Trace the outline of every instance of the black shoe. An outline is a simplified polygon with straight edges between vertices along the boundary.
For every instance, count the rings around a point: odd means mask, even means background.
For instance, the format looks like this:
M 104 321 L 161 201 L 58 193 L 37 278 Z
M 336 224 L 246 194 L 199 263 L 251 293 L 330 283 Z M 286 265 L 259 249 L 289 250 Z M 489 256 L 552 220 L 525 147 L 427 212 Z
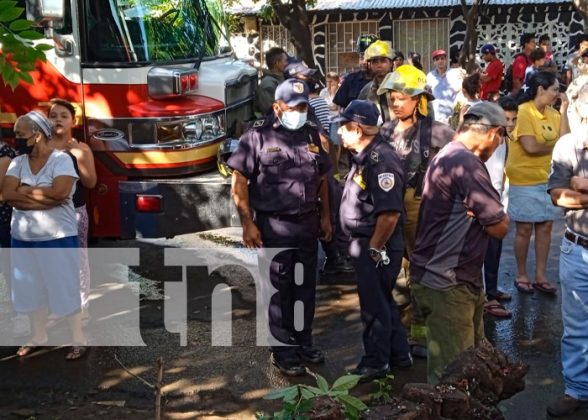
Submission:
M 378 368 L 363 366 L 361 364 L 347 372 L 350 375 L 360 375 L 359 383 L 365 383 L 370 382 L 377 379 L 385 378 L 389 371 L 389 366 L 385 365 L 384 367 Z
M 297 354 L 303 361 L 311 363 L 324 363 L 325 358 L 321 350 L 315 347 L 309 346 L 299 346 L 296 351 Z
M 327 259 L 323 268 L 322 273 L 329 275 L 340 273 L 350 273 L 354 272 L 353 266 L 348 262 L 347 258 L 342 256 L 338 256 L 334 258 L 327 258 Z
M 411 345 L 410 346 L 410 353 L 413 357 L 418 358 L 422 358 L 426 359 L 427 357 L 427 349 L 425 345 L 419 344 L 413 344 Z
M 294 356 L 290 355 L 280 355 L 272 352 L 271 356 L 271 360 L 272 364 L 278 368 L 280 372 L 287 376 L 300 376 L 306 374 L 306 369 L 299 358 L 295 354 Z
M 406 370 L 412 368 L 413 364 L 413 359 L 412 357 L 409 353 L 406 358 L 401 359 L 397 360 L 390 360 L 390 367 L 394 367 L 397 368 L 401 370 Z
M 546 410 L 548 414 L 554 417 L 563 417 L 568 416 L 579 410 L 584 408 L 588 408 L 588 401 L 584 400 L 579 400 L 567 395 L 563 395 L 550 403 L 547 407 Z

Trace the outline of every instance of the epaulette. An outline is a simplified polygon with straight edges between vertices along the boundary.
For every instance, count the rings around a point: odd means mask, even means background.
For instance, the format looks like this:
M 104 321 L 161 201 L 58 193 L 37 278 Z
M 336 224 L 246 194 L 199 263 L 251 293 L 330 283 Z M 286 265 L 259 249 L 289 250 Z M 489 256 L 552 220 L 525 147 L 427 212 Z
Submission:
M 314 122 L 310 120 L 307 120 L 306 123 L 306 125 L 314 129 L 318 129 L 318 125 Z

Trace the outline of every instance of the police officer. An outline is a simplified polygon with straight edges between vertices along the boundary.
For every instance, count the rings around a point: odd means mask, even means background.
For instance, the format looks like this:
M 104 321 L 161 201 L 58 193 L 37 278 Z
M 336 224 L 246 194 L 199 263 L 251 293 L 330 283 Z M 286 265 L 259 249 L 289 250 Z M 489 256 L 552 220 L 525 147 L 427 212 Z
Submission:
M 320 350 L 312 346 L 311 328 L 314 315 L 318 242 L 319 236 L 326 240 L 331 238 L 328 191 L 325 175 L 330 169 L 331 165 L 327 154 L 321 145 L 316 125 L 306 120 L 308 105 L 308 88 L 305 83 L 295 79 L 288 79 L 279 85 L 276 91 L 272 114 L 254 122 L 252 126 L 241 138 L 237 149 L 228 160 L 228 165 L 233 169 L 232 182 L 232 191 L 243 229 L 243 241 L 248 248 L 262 248 L 259 252 L 260 266 L 266 265 L 270 266 L 270 282 L 277 291 L 272 297 L 269 306 L 269 327 L 273 337 L 285 345 L 272 346 L 272 363 L 285 375 L 294 376 L 304 374 L 306 370 L 302 362 L 320 363 L 325 359 Z M 303 302 L 304 325 L 296 331 L 294 323 L 294 306 L 296 302 Z M 303 284 L 295 283 L 294 273 L 297 262 L 303 265 Z M 267 248 L 288 248 L 269 261 Z
M 349 252 L 355 267 L 362 322 L 364 326 L 363 338 L 365 354 L 357 367 L 349 372 L 361 376 L 360 382 L 366 382 L 386 376 L 391 365 L 402 368 L 412 367 L 405 329 L 401 324 L 398 310 L 392 298 L 391 292 L 402 263 L 403 252 L 402 225 L 404 178 L 400 159 L 385 139 L 378 135 L 378 110 L 372 102 L 365 100 L 353 100 L 341 114 L 339 132 L 345 146 L 353 152 L 352 167 L 346 182 L 341 205 L 340 216 L 343 229 L 352 237 Z

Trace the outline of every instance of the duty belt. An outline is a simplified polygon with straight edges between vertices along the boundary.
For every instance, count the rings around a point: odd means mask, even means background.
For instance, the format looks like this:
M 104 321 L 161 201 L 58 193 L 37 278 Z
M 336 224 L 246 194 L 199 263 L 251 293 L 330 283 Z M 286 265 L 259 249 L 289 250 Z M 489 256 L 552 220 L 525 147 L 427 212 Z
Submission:
M 588 249 L 588 238 L 585 238 L 576 234 L 571 231 L 566 229 L 565 234 L 564 232 L 564 237 L 574 243 L 584 248 Z
M 315 214 L 318 214 L 318 212 L 314 210 L 299 214 L 283 214 L 268 212 L 256 212 L 257 215 L 261 216 L 275 219 L 279 220 L 295 222 Z

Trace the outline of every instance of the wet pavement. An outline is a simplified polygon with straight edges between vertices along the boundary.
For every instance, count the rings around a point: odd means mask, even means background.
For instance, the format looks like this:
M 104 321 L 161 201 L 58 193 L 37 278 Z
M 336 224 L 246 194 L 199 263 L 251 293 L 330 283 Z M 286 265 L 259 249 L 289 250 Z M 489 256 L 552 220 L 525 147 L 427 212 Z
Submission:
M 118 360 L 129 370 L 152 384 L 156 379 L 156 358 L 163 357 L 165 364 L 163 379 L 167 418 L 253 418 L 258 410 L 271 411 L 277 408 L 274 402 L 263 400 L 262 396 L 271 389 L 297 382 L 312 383 L 313 379 L 308 375 L 294 381 L 283 378 L 269 363 L 268 349 L 255 345 L 255 289 L 252 279 L 244 270 L 234 266 L 221 268 L 209 276 L 204 269 L 188 269 L 188 346 L 181 347 L 179 335 L 167 332 L 163 324 L 163 302 L 157 286 L 161 281 L 181 280 L 181 268 L 163 266 L 163 249 L 167 247 L 212 247 L 233 246 L 239 232 L 222 231 L 220 237 L 188 235 L 166 240 L 101 243 L 100 247 L 140 247 L 141 264 L 130 273 L 132 280 L 145 283 L 139 316 L 144 347 L 93 347 L 85 358 L 76 362 L 64 361 L 65 349 L 53 348 L 23 359 L 12 357 L 15 348 L 0 348 L 0 418 L 72 419 L 77 418 L 151 418 L 153 414 L 153 390 L 123 370 Z M 559 345 L 562 330 L 559 296 L 551 297 L 543 294 L 521 295 L 514 287 L 515 269 L 511 231 L 505 240 L 500 272 L 500 288 L 513 295 L 513 300 L 504 305 L 514 313 L 509 320 L 486 319 L 486 336 L 512 359 L 521 360 L 530 365 L 525 391 L 500 404 L 507 419 L 545 419 L 545 405 L 563 391 Z M 316 344 L 325 350 L 326 364 L 311 368 L 332 382 L 356 364 L 361 354 L 361 330 L 356 292 L 350 277 L 338 276 L 319 286 L 315 328 Z M 231 287 L 233 300 L 232 346 L 211 347 L 210 294 L 222 282 Z M 425 361 L 417 359 L 413 370 L 396 372 L 393 387 L 396 392 L 407 382 L 425 381 Z M 555 225 L 548 269 L 549 278 L 558 285 L 559 245 L 564 224 L 560 222 Z M 121 281 L 116 272 L 92 273 L 97 298 L 116 291 L 111 285 Z M 374 384 L 366 384 L 355 389 L 353 393 L 367 399 L 376 389 Z M 95 323 L 110 322 L 91 311 Z M 588 418 L 587 411 L 570 418 Z M 529 268 L 533 267 L 533 251 L 529 255 Z

